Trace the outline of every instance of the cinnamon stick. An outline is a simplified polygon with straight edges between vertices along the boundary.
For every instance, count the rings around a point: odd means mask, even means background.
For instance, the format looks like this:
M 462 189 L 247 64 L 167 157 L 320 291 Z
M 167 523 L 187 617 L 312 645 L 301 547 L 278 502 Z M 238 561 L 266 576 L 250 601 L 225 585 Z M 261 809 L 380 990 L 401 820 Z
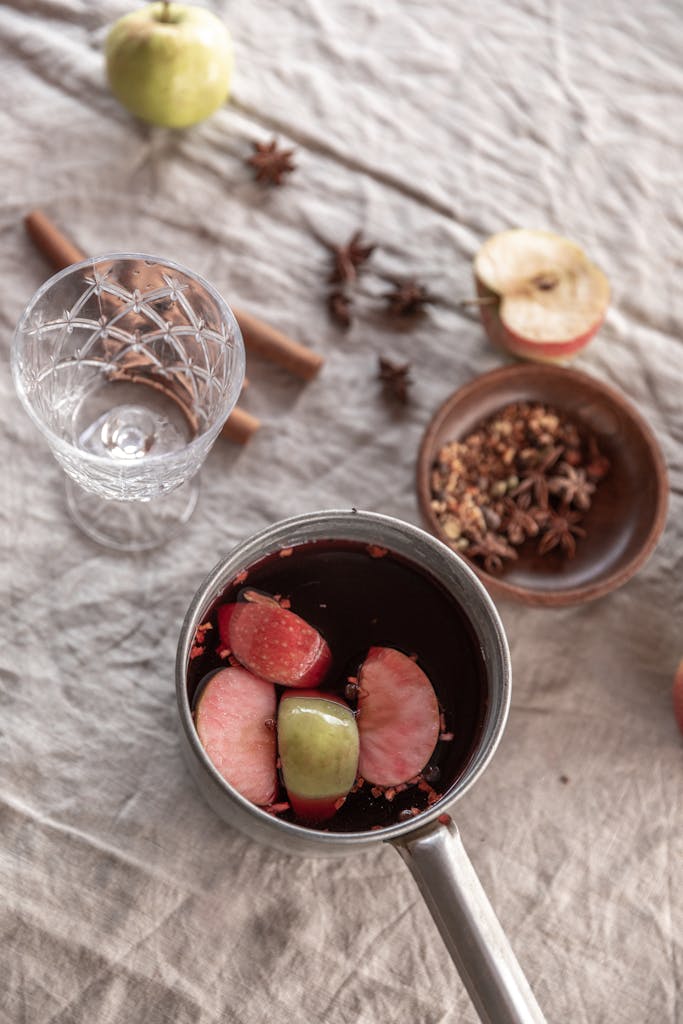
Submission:
M 54 224 L 39 210 L 34 210 L 27 215 L 24 221 L 27 232 L 35 244 L 55 270 L 61 270 L 86 258 L 85 254 L 74 245 L 67 237 L 60 233 Z
M 313 379 L 319 371 L 323 362 L 322 357 L 294 341 L 275 328 L 242 309 L 238 309 L 231 307 L 241 329 L 246 349 L 267 359 L 306 381 Z
M 25 226 L 28 233 L 38 248 L 57 271 L 85 259 L 85 255 L 65 236 L 57 228 L 40 210 L 33 210 L 25 218 Z M 260 420 L 251 414 L 236 406 L 231 412 L 221 432 L 222 436 L 244 445 L 260 427 Z M 242 388 L 243 392 L 248 384 L 245 376 Z M 267 325 L 263 325 L 266 329 L 270 330 Z
M 322 357 L 246 311 L 231 307 L 242 332 L 246 349 L 266 358 L 304 380 L 310 380 L 316 376 L 323 363 Z M 36 245 L 57 271 L 85 258 L 84 254 L 68 239 L 41 210 L 33 210 L 25 218 L 26 230 Z
M 227 420 L 221 432 L 221 436 L 240 444 L 246 444 L 259 428 L 261 424 L 259 419 L 238 406 L 235 406 Z

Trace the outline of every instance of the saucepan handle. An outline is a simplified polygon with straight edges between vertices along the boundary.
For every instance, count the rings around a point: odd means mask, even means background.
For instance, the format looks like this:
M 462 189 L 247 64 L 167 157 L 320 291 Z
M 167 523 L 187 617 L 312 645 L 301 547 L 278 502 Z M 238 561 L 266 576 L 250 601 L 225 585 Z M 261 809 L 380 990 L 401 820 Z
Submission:
M 392 841 L 411 870 L 467 990 L 482 1021 L 486 1024 L 545 1024 L 545 1019 L 464 848 L 457 828 L 453 822 L 446 824 L 436 822 Z

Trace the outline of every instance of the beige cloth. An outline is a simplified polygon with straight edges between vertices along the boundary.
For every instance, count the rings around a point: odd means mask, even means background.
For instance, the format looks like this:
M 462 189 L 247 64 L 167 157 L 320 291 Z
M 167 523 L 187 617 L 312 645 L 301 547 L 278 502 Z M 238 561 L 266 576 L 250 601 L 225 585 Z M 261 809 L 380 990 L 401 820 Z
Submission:
M 173 689 L 174 650 L 186 606 L 207 570 L 240 538 L 285 515 L 321 507 L 363 506 L 418 522 L 413 477 L 416 448 L 432 411 L 453 388 L 503 361 L 457 301 L 471 293 L 470 259 L 487 234 L 513 224 L 554 228 L 580 241 L 609 274 L 615 296 L 605 327 L 576 365 L 620 387 L 650 421 L 668 458 L 673 492 L 667 530 L 650 564 L 623 589 L 590 606 L 547 612 L 499 602 L 511 644 L 515 682 L 509 727 L 491 768 L 459 805 L 457 817 L 467 848 L 549 1020 L 561 1024 L 665 1024 L 683 1021 L 683 763 L 670 700 L 671 677 L 683 650 L 681 248 L 681 13 L 677 3 L 421 0 L 215 1 L 234 34 L 238 58 L 233 101 L 208 122 L 184 133 L 153 130 L 133 122 L 104 86 L 102 48 L 107 23 L 136 5 L 130 0 L 6 0 L 0 9 L 2 60 L 2 274 L 3 367 L 0 377 L 2 643 L 0 647 L 0 1021 L 4 1024 L 190 1024 L 284 1022 L 457 1024 L 476 1016 L 405 866 L 389 847 L 341 862 L 288 861 L 224 826 L 201 801 L 179 756 Z M 66 516 L 60 472 L 15 397 L 7 365 L 13 324 L 49 270 L 24 235 L 20 217 L 40 205 L 88 252 L 128 249 L 162 253 L 195 268 L 235 301 L 325 354 L 324 373 L 308 386 L 253 358 L 246 405 L 265 425 L 245 450 L 219 441 L 205 465 L 200 505 L 183 535 L 160 551 L 135 557 L 113 555 L 84 538 Z M 353 329 L 345 334 L 330 323 L 325 308 L 328 255 L 319 238 L 344 241 L 360 226 L 381 245 L 372 260 L 378 274 L 416 274 L 437 297 L 427 316 L 412 331 L 394 332 L 377 314 L 378 277 L 369 273 Z M 273 136 L 296 148 L 297 170 L 280 189 L 262 189 L 245 164 L 252 142 Z M 414 362 L 413 401 L 400 413 L 381 400 L 375 365 L 380 352 Z

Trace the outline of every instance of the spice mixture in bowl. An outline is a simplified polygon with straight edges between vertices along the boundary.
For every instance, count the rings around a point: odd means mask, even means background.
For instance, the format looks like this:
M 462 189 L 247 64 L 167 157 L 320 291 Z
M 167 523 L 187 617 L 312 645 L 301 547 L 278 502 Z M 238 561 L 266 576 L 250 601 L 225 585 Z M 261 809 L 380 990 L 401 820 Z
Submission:
M 655 438 L 636 410 L 616 391 L 578 371 L 549 366 L 514 365 L 482 376 L 453 394 L 436 413 L 423 438 L 418 465 L 418 491 L 423 516 L 433 532 L 468 561 L 491 590 L 533 604 L 559 605 L 576 603 L 600 596 L 627 581 L 651 554 L 665 522 L 667 492 L 666 469 Z
M 557 549 L 568 558 L 575 557 L 578 538 L 585 537 L 584 514 L 589 509 L 598 483 L 609 473 L 609 460 L 601 454 L 595 436 L 579 429 L 576 423 L 544 403 L 516 402 L 509 404 L 460 441 L 446 442 L 439 451 L 430 479 L 431 507 L 453 547 L 475 561 L 489 573 L 501 572 L 506 561 L 518 559 L 518 549 L 528 541 L 536 541 L 535 549 L 540 556 Z

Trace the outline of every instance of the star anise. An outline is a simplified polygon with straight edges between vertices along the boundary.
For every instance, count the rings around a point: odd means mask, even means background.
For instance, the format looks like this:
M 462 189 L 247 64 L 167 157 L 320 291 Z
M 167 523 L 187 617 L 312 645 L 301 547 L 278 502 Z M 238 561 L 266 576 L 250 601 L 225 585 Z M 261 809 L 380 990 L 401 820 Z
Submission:
M 358 270 L 370 257 L 376 247 L 374 244 L 363 244 L 361 230 L 357 230 L 345 245 L 331 246 L 334 262 L 334 266 L 329 278 L 331 283 L 356 281 L 358 274 Z
M 282 185 L 284 176 L 297 168 L 292 159 L 294 150 L 279 148 L 275 139 L 268 143 L 254 142 L 254 148 L 255 152 L 247 161 L 255 169 L 257 181 L 269 184 Z
M 409 377 L 410 363 L 399 364 L 393 362 L 385 357 L 380 356 L 378 360 L 379 365 L 378 376 L 387 392 L 400 401 L 404 403 L 408 401 L 408 388 L 412 382 Z
M 496 573 L 501 571 L 503 567 L 503 559 L 517 560 L 518 554 L 499 534 L 489 531 L 467 548 L 467 556 L 471 558 L 481 558 L 483 562 L 483 568 L 490 573 Z
M 328 297 L 328 309 L 332 319 L 343 328 L 348 328 L 352 322 L 351 309 L 351 300 L 340 288 L 331 292 Z
M 586 479 L 586 472 L 582 469 L 578 469 L 563 461 L 557 467 L 557 475 L 548 482 L 549 491 L 553 494 L 558 495 L 565 505 L 575 505 L 578 509 L 586 510 L 590 507 L 592 495 L 595 491 L 595 485 Z
M 423 311 L 424 305 L 432 300 L 424 286 L 413 279 L 394 282 L 394 289 L 385 295 L 388 311 L 391 315 L 400 316 L 411 316 Z
M 534 504 L 532 492 L 527 491 L 519 495 L 515 500 L 515 504 L 521 509 L 530 515 L 540 527 L 545 525 L 549 516 L 549 506 L 544 507 Z
M 504 505 L 505 517 L 503 521 L 505 533 L 512 544 L 521 545 L 527 537 L 537 537 L 540 527 L 536 517 L 531 510 L 526 510 L 510 499 L 506 499 Z
M 580 513 L 563 506 L 558 512 L 551 512 L 548 525 L 538 545 L 538 554 L 543 555 L 558 547 L 570 558 L 574 557 L 576 550 L 576 538 L 585 537 L 586 531 L 578 525 L 582 518 Z
M 600 452 L 595 438 L 591 435 L 588 442 L 588 463 L 586 466 L 586 475 L 593 481 L 598 482 L 603 479 L 610 469 L 610 464 L 609 459 Z
M 536 503 L 543 508 L 548 507 L 549 489 L 549 483 L 547 473 L 553 466 L 563 452 L 563 446 L 555 446 L 536 464 L 523 471 L 521 483 L 510 493 L 511 497 L 516 498 L 527 493 L 533 493 Z

